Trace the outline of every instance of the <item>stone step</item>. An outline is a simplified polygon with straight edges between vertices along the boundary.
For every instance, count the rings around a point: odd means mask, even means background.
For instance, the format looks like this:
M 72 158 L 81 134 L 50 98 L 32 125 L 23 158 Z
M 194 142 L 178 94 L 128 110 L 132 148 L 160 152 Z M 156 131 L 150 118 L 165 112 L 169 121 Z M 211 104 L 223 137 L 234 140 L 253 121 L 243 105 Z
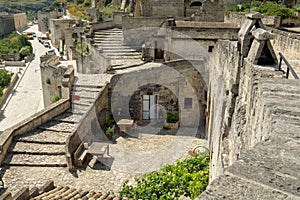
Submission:
M 75 111 L 80 111 L 84 112 L 88 111 L 88 110 L 91 106 L 93 104 L 88 105 L 88 104 L 73 103 L 72 104 L 72 110 Z
M 10 153 L 17 154 L 23 154 L 42 155 L 65 155 L 65 143 L 60 145 L 35 143 L 30 142 L 30 143 L 19 141 L 10 147 L 10 148 L 8 152 Z
M 96 41 L 123 41 L 123 37 L 121 36 L 116 36 L 112 37 L 99 35 L 95 35 L 95 37 L 93 39 L 94 43 Z
M 99 48 L 104 51 L 107 50 L 126 50 L 130 49 L 131 51 L 131 49 L 136 50 L 128 46 L 123 46 L 125 45 L 121 46 L 110 46 L 108 45 L 104 46 L 93 44 L 95 45 Z
M 73 86 L 72 88 L 72 92 L 76 92 L 74 93 L 78 92 L 85 91 L 85 92 L 98 93 L 100 92 L 102 87 L 100 87 L 100 86 L 96 88 L 88 87 Z
M 96 90 L 102 88 L 103 86 L 96 84 L 99 82 L 94 82 L 94 85 L 93 82 L 90 82 L 90 84 L 82 83 L 78 83 L 78 82 L 72 86 L 74 87 L 72 88 L 75 88 L 79 90 L 80 89 L 94 89 Z
M 78 121 L 78 116 L 73 115 L 70 113 L 66 113 L 63 115 L 58 116 L 52 119 L 55 121 L 61 122 L 72 123 L 78 123 L 79 119 Z
M 68 135 L 67 133 L 54 131 L 50 131 L 38 129 L 37 130 L 14 137 L 15 142 L 16 141 L 32 143 L 52 144 L 65 144 L 66 138 L 67 140 Z
M 137 56 L 141 57 L 141 53 L 137 52 L 112 52 L 108 53 L 105 53 L 105 55 L 109 57 L 120 56 L 126 56 L 130 57 L 133 56 Z
M 113 30 L 109 31 L 98 31 L 94 32 L 94 35 L 107 35 L 112 36 L 119 35 L 123 35 L 123 32 L 120 30 Z
M 48 123 L 43 125 L 39 127 L 39 129 L 44 130 L 53 131 L 69 133 L 74 129 L 75 125 L 72 123 L 59 122 L 55 121 L 50 121 L 52 122 L 48 122 Z
M 110 56 L 111 59 L 118 60 L 126 60 L 124 61 L 129 60 L 141 59 L 141 55 L 135 55 L 131 56 Z
M 65 155 L 40 155 L 20 154 L 12 154 L 8 153 L 3 163 L 4 165 L 9 166 L 26 166 L 45 167 L 67 167 L 66 159 Z
M 80 99 L 84 98 L 89 99 L 95 99 L 98 95 L 100 93 L 96 92 L 98 93 L 95 92 L 91 93 L 93 92 L 83 91 L 79 91 L 73 92 L 72 90 L 71 94 L 73 95 L 77 95 L 81 98 Z
M 126 49 L 128 48 L 124 49 L 107 49 L 103 50 L 103 53 L 108 53 L 106 54 L 111 53 L 124 53 L 133 52 L 137 52 L 141 54 L 142 53 L 134 49 L 128 49 L 130 48 Z
M 276 138 L 275 137 L 269 140 L 261 142 L 255 146 L 249 151 L 244 152 L 241 156 L 239 160 L 229 167 L 226 174 L 232 174 L 234 175 L 250 181 L 256 182 L 274 189 L 285 192 L 295 195 L 299 195 L 299 189 L 298 189 L 300 177 L 299 168 L 300 170 L 300 163 L 298 159 L 300 150 L 300 145 L 298 145 L 298 141 L 294 141 L 287 138 Z M 280 155 L 277 154 L 280 152 Z

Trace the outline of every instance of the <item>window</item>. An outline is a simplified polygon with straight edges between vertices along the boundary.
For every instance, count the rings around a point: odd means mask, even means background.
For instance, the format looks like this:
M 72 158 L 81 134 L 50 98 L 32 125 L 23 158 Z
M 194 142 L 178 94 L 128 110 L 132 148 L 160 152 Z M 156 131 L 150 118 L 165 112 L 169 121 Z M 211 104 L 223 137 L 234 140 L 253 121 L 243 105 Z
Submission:
M 215 46 L 209 46 L 208 48 L 208 52 L 212 52 L 214 47 Z
M 192 108 L 192 102 L 193 104 L 192 99 L 193 98 L 185 98 L 184 101 L 184 107 L 185 109 L 189 109 Z

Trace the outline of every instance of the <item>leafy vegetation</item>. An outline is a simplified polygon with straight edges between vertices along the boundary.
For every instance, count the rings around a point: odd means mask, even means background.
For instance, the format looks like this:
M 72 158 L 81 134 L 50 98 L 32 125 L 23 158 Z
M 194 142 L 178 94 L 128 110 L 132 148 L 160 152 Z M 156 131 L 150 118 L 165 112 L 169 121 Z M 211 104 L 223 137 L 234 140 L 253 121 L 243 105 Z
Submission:
M 58 94 L 55 94 L 53 98 L 52 99 L 52 103 L 54 103 L 58 101 L 59 101 L 60 98 Z
M 45 82 L 47 83 L 45 84 L 51 84 L 51 81 L 49 77 L 47 77 Z
M 81 3 L 77 4 L 73 3 L 68 3 L 68 9 L 71 15 L 76 16 L 80 18 L 81 19 L 85 20 L 89 20 L 91 18 L 90 14 L 89 14 L 87 9 L 90 8 L 91 4 L 91 2 L 90 0 L 86 0 L 84 1 L 80 4 Z
M 0 41 L 0 54 L 10 54 L 19 53 L 24 57 L 32 53 L 32 46 L 28 39 L 27 35 L 19 35 L 15 32 L 14 32 L 7 37 L 1 40 Z
M 265 15 L 266 16 L 280 16 L 284 18 L 286 18 L 294 16 L 294 12 L 296 12 L 300 10 L 300 5 L 298 4 L 296 5 L 292 8 L 287 8 L 285 5 L 281 4 L 277 4 L 276 2 L 272 1 L 268 1 L 265 3 L 264 3 L 261 1 L 256 1 L 252 2 L 247 2 L 230 7 L 227 11 L 228 13 L 229 11 L 238 12 L 244 14 L 249 12 L 252 11 L 259 12 Z
M 4 88 L 8 86 L 11 80 L 11 75 L 8 71 L 4 70 L 1 69 L 0 72 L 0 98 L 3 94 L 3 92 Z
M 89 49 L 88 46 L 84 45 L 82 45 L 82 48 L 80 44 L 77 44 L 76 46 L 76 50 L 81 53 L 81 52 L 85 55 L 87 56 L 90 55 Z
M 130 185 L 128 180 L 124 182 L 123 186 L 120 192 L 121 197 L 124 197 L 136 199 L 149 199 L 153 200 L 160 199 L 166 200 L 171 199 L 177 199 L 181 196 L 185 196 L 194 199 L 205 190 L 208 184 L 209 170 L 209 152 L 200 153 L 198 157 L 187 158 L 183 160 L 179 161 L 174 165 L 168 165 L 164 166 L 161 170 L 144 175 L 141 177 L 136 179 L 136 183 L 134 185 Z
M 172 113 L 167 113 L 167 123 L 176 123 L 179 119 L 179 118 L 178 114 Z

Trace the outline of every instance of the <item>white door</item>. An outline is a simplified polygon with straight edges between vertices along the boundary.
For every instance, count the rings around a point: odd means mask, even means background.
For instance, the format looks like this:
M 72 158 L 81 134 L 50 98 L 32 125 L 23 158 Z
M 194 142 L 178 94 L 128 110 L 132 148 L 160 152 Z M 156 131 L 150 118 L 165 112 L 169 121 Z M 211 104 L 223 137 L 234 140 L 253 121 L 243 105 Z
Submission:
M 154 95 L 143 95 L 142 113 L 143 117 L 142 115 L 143 120 L 155 119 L 156 117 L 156 96 Z

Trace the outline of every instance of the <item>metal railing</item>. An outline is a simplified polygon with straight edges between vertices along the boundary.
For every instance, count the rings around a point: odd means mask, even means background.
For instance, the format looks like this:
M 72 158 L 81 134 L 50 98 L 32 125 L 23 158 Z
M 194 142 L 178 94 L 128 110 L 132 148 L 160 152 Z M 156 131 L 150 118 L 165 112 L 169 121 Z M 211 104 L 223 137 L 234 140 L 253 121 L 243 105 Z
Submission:
M 298 75 L 296 73 L 292 67 L 280 51 L 279 53 L 280 59 L 279 63 L 278 70 L 284 72 L 281 67 L 282 61 L 284 61 L 287 67 L 286 76 L 287 80 L 289 76 L 290 71 L 291 73 L 295 79 L 299 79 Z

